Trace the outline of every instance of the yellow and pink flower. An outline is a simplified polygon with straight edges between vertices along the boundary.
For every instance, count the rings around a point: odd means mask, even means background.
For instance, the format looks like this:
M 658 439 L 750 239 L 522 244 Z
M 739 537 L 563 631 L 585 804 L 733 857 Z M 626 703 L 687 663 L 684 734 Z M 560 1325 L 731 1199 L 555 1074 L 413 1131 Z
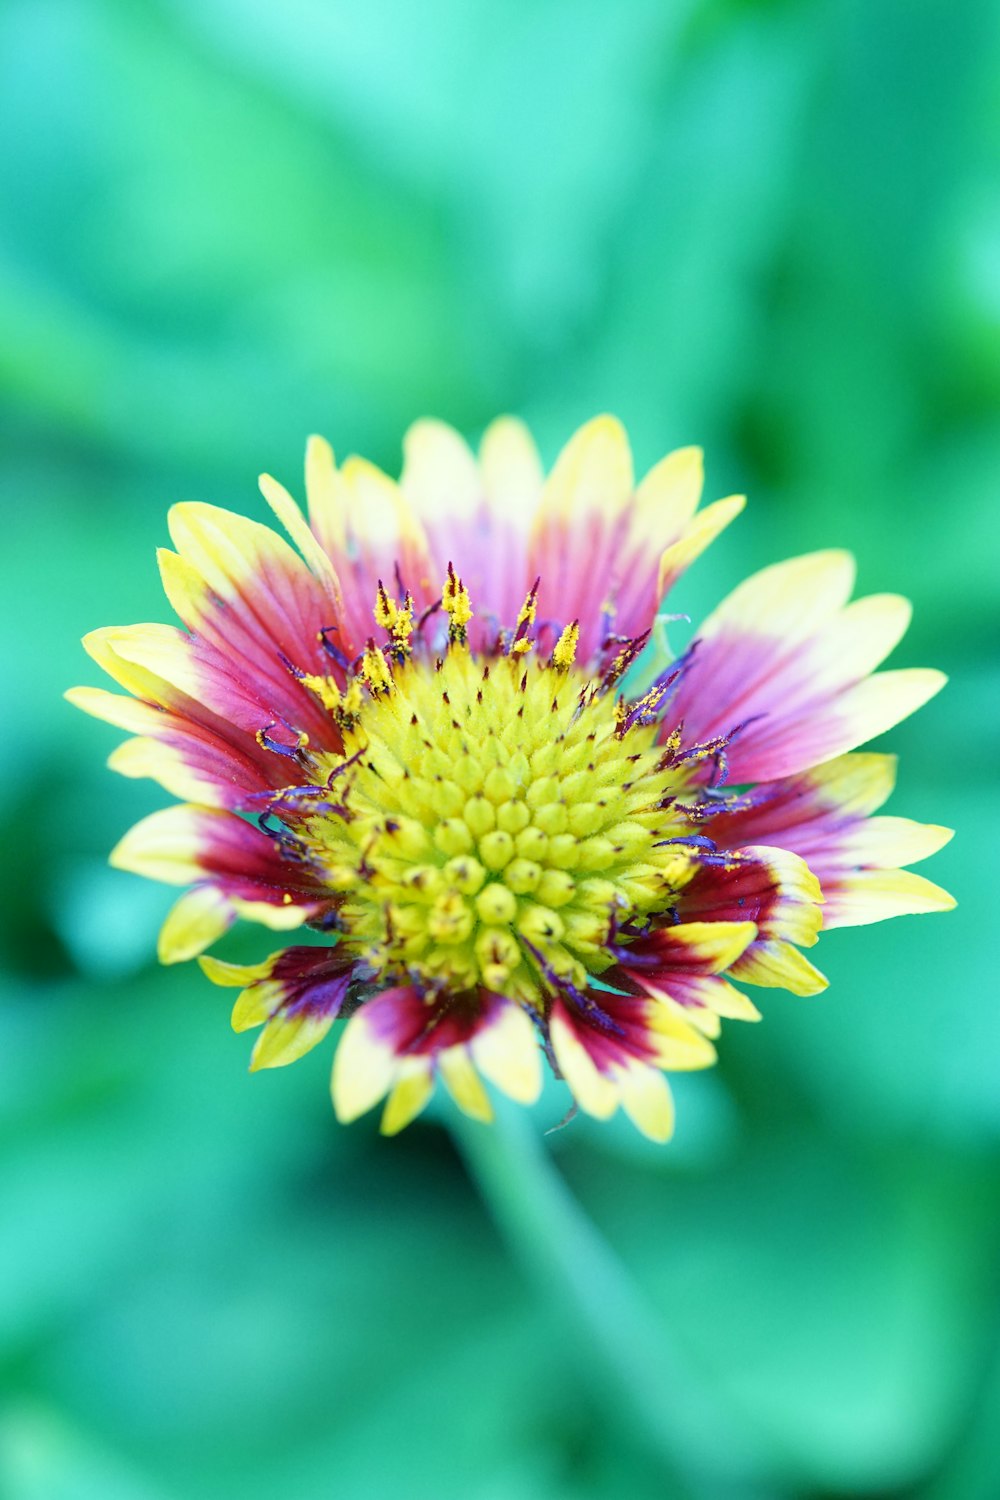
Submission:
M 492 1110 L 483 1079 L 524 1104 L 538 1097 L 544 1058 L 587 1113 L 604 1118 L 620 1107 L 654 1140 L 670 1135 L 674 1109 L 663 1071 L 711 1065 L 722 1018 L 757 1019 L 759 1012 L 735 981 L 814 994 L 827 982 L 804 954 L 824 928 L 953 906 L 943 890 L 903 867 L 939 849 L 949 830 L 874 814 L 893 788 L 893 757 L 852 751 L 920 707 L 945 681 L 936 670 L 874 671 L 907 629 L 909 605 L 891 594 L 849 602 L 854 566 L 845 552 L 820 552 L 765 569 L 736 588 L 675 659 L 667 649 L 663 603 L 673 583 L 743 507 L 737 496 L 699 510 L 703 466 L 695 448 L 671 453 L 636 485 L 627 437 L 617 420 L 601 416 L 574 435 L 546 478 L 526 428 L 509 418 L 490 426 L 476 458 L 451 428 L 425 420 L 409 431 L 400 483 L 357 457 L 338 467 L 326 442 L 311 439 L 306 460 L 307 520 L 289 494 L 267 475 L 260 489 L 294 545 L 266 526 L 205 504 L 175 505 L 160 563 L 165 590 L 182 624 L 101 629 L 85 638 L 86 649 L 129 696 L 83 686 L 68 695 L 81 708 L 133 733 L 110 760 L 125 776 L 153 778 L 183 802 L 140 821 L 111 855 L 116 866 L 186 887 L 159 935 L 164 963 L 200 955 L 241 916 L 283 933 L 306 925 L 326 940 L 282 949 L 252 967 L 201 957 L 211 980 L 240 988 L 233 1027 L 261 1027 L 252 1067 L 290 1063 L 346 1021 L 332 1072 L 336 1114 L 349 1121 L 386 1098 L 381 1128 L 392 1134 L 423 1109 L 439 1077 L 465 1113 L 488 1120 Z

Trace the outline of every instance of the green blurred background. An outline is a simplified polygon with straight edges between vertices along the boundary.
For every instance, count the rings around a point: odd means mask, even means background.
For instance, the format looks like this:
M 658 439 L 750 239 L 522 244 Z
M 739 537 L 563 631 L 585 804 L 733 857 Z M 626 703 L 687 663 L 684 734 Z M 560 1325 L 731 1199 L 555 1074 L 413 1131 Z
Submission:
M 1000 1494 L 1000 1100 L 991 882 L 1000 813 L 996 633 L 1000 395 L 1000 10 L 989 0 L 534 0 L 370 0 L 364 7 L 311 0 L 4 0 L 0 13 L 0 468 L 5 653 L 3 953 L 7 992 L 0 1020 L 0 1494 L 7 1500 L 421 1500 L 567 1500 L 673 1494 L 988 1500 Z M 250 1078 L 222 996 L 195 972 L 157 969 L 154 934 L 173 894 L 105 867 L 112 842 L 165 795 L 103 769 L 116 735 L 61 702 L 65 685 L 99 680 L 77 642 L 93 626 L 167 617 L 152 560 L 171 500 L 198 497 L 262 515 L 254 478 L 265 467 L 299 491 L 304 436 L 315 429 L 397 471 L 405 424 L 431 412 L 474 436 L 500 410 L 528 418 L 549 461 L 577 423 L 607 408 L 627 421 L 640 467 L 683 442 L 706 445 L 710 497 L 746 488 L 752 507 L 680 588 L 678 605 L 697 617 L 751 568 L 810 547 L 847 544 L 859 557 L 861 590 L 901 590 L 916 601 L 916 623 L 893 664 L 935 664 L 953 674 L 949 691 L 887 739 L 903 756 L 894 812 L 957 825 L 960 837 L 927 870 L 960 898 L 956 914 L 829 935 L 819 953 L 832 988 L 817 1000 L 765 993 L 763 1026 L 728 1030 L 719 1070 L 680 1081 L 677 1141 L 654 1149 L 623 1124 L 577 1122 L 544 1145 L 635 1284 L 632 1323 L 606 1300 L 584 1227 L 552 1210 L 542 1164 L 516 1135 L 491 1167 L 514 1234 L 508 1244 L 449 1136 L 445 1106 L 389 1144 L 369 1121 L 336 1127 L 325 1090 L 329 1048 L 290 1069 Z M 677 1431 L 697 1452 L 731 1458 L 730 1489 L 708 1471 L 685 1491 L 664 1454 Z M 554 1084 L 531 1120 L 539 1135 L 566 1107 Z M 259 957 L 270 939 L 250 933 L 222 951 Z M 595 1344 L 594 1298 L 609 1315 L 611 1352 Z M 740 1423 L 755 1435 L 757 1467 L 732 1447 Z M 710 1411 L 686 1416 L 682 1396 L 701 1382 Z

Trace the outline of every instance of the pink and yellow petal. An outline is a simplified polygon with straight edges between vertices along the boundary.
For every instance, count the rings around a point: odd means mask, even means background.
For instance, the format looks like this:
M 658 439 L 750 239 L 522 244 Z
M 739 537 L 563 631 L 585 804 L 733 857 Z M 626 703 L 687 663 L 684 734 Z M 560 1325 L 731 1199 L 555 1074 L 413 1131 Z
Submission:
M 877 595 L 846 605 L 853 579 L 853 562 L 847 553 L 827 552 L 807 555 L 763 570 L 740 585 L 703 625 L 671 710 L 671 723 L 683 722 L 686 743 L 695 743 L 736 731 L 728 751 L 731 777 L 738 781 L 771 781 L 800 772 L 864 743 L 916 710 L 944 683 L 941 674 L 921 668 L 869 675 L 897 644 L 909 623 L 910 605 L 898 595 Z
M 92 633 L 83 640 L 87 651 L 122 685 L 139 696 L 140 702 L 91 688 L 73 689 L 66 696 L 87 712 L 114 724 L 140 731 L 140 746 L 114 753 L 114 768 L 129 776 L 150 776 L 175 794 L 230 807 L 241 806 L 247 796 L 281 784 L 277 758 L 258 743 L 255 734 L 273 715 L 250 689 L 235 681 L 220 658 L 210 659 L 210 649 L 172 626 L 114 627 Z M 158 756 L 149 741 L 157 741 L 165 751 Z
M 411 425 L 404 437 L 404 461 L 400 487 L 425 526 L 434 527 L 442 522 L 459 528 L 469 523 L 482 502 L 482 479 L 475 458 L 465 441 L 455 429 L 442 421 L 424 418 Z
M 277 952 L 258 966 L 241 966 L 203 957 L 200 964 L 208 977 L 222 986 L 245 985 L 233 1008 L 232 1024 L 235 1031 L 264 1026 L 251 1055 L 251 1070 L 288 1065 L 322 1041 L 339 1013 L 353 977 L 353 961 L 331 948 L 294 947 Z
M 708 1067 L 716 1058 L 710 1041 L 670 1008 L 653 1000 L 595 992 L 594 1000 L 601 1013 L 582 1011 L 570 1001 L 557 1000 L 551 1010 L 550 1033 L 554 1054 L 562 1074 L 580 1108 L 599 1119 L 609 1118 L 621 1104 L 640 1130 L 655 1140 L 666 1140 L 673 1127 L 672 1100 L 659 1068 L 684 1069 Z
M 317 622 L 330 624 L 330 604 L 307 567 L 291 546 L 269 527 L 219 507 L 198 502 L 182 502 L 172 507 L 168 517 L 170 535 L 178 554 L 201 581 L 201 587 L 187 590 L 183 599 L 191 617 L 184 619 L 189 628 L 211 635 L 220 634 L 223 617 L 228 628 L 221 638 L 228 650 L 241 647 L 247 660 L 269 671 L 278 649 L 296 661 L 304 646 L 314 647 Z
M 330 557 L 313 533 L 299 507 L 287 490 L 266 472 L 259 477 L 259 485 L 262 495 L 298 549 L 310 570 L 323 589 L 331 609 L 331 624 L 339 621 L 343 615 L 343 599 L 340 582 Z
M 808 705 L 786 715 L 776 714 L 753 725 L 735 741 L 729 758 L 733 779 L 770 781 L 845 753 L 885 732 L 926 704 L 947 682 L 944 674 L 934 669 L 909 668 L 882 672 L 847 687 L 821 704 Z
M 728 968 L 733 977 L 755 984 L 785 987 L 797 994 L 814 994 L 826 986 L 827 980 L 793 947 L 815 944 L 823 922 L 823 896 L 816 876 L 799 856 L 778 847 L 755 846 L 728 852 L 724 863 L 708 862 L 701 865 L 681 894 L 679 908 L 684 919 L 715 921 L 750 920 L 756 924 L 757 936 Z
M 438 1074 L 462 1112 L 484 1121 L 493 1115 L 479 1072 L 523 1103 L 536 1097 L 541 1084 L 535 1043 L 528 1019 L 507 999 L 483 992 L 477 1001 L 457 1009 L 446 1001 L 425 1000 L 410 987 L 388 990 L 366 1001 L 348 1023 L 334 1062 L 332 1089 L 335 1109 L 341 1121 L 353 1120 L 389 1093 L 382 1129 L 389 1134 L 402 1127 L 426 1101 Z
M 579 660 L 587 660 L 600 648 L 601 616 L 615 584 L 619 583 L 617 559 L 627 531 L 627 514 L 634 483 L 631 451 L 624 430 L 614 417 L 600 417 L 582 427 L 563 449 L 545 484 L 528 547 L 528 574 L 542 579 L 543 610 L 557 612 L 562 622 L 580 621 Z
M 170 509 L 169 525 L 177 553 L 161 548 L 159 559 L 164 588 L 177 614 L 197 639 L 191 648 L 196 670 L 186 689 L 191 696 L 221 712 L 220 691 L 252 703 L 251 719 L 228 717 L 253 732 L 277 718 L 311 735 L 325 748 L 332 727 L 312 693 L 289 669 L 288 663 L 302 672 L 320 674 L 331 667 L 323 645 L 324 633 L 340 624 L 328 593 L 293 549 L 270 528 L 212 506 L 187 501 Z
M 227 806 L 246 795 L 240 788 L 238 799 L 228 799 L 225 794 L 225 784 L 222 780 L 225 763 L 220 756 L 218 777 L 207 775 L 192 763 L 193 757 L 174 744 L 146 737 L 136 737 L 122 743 L 108 756 L 107 764 L 110 769 L 130 779 L 152 779 L 172 795 L 184 800 L 217 806 Z
M 401 1074 L 401 1061 L 407 1041 L 413 1036 L 412 1011 L 421 1001 L 412 988 L 401 987 L 384 991 L 366 1002 L 348 1021 L 334 1059 L 331 1083 L 333 1105 L 339 1121 L 349 1123 L 368 1111 L 388 1093 Z
M 175 626 L 145 625 L 113 627 L 91 633 L 82 641 L 86 649 L 110 675 L 133 694 L 184 719 L 231 735 L 233 726 L 252 735 L 273 716 L 255 688 L 236 676 L 227 658 Z
M 521 423 L 509 418 L 494 423 L 484 436 L 479 463 L 461 436 L 445 423 L 425 419 L 414 424 L 405 435 L 401 487 L 425 527 L 436 572 L 441 577 L 452 559 L 477 603 L 477 614 L 495 635 L 500 625 L 513 623 L 528 588 L 527 537 L 541 489 L 541 468 L 529 435 Z
M 525 539 L 539 503 L 544 482 L 544 475 L 536 446 L 526 425 L 515 418 L 503 417 L 494 421 L 485 431 L 480 445 L 479 458 L 484 495 L 490 508 L 495 514 L 512 516 L 516 527 Z
M 703 821 L 703 832 L 723 845 L 751 841 L 778 845 L 801 856 L 819 881 L 824 895 L 823 926 L 828 928 L 877 921 L 912 909 L 919 912 L 949 909 L 952 899 L 935 887 L 901 877 L 896 867 L 914 863 L 938 851 L 953 836 L 949 828 L 892 816 L 869 816 L 891 792 L 895 775 L 895 758 L 883 754 L 857 753 L 840 757 L 803 773 L 757 788 L 749 807 Z
M 310 887 L 308 873 L 299 865 L 286 865 L 273 841 L 249 823 L 223 810 L 182 804 L 153 813 L 129 830 L 111 853 L 112 866 L 172 885 L 192 884 L 198 889 L 212 888 L 216 896 L 203 895 L 187 904 L 179 904 L 168 916 L 160 940 L 160 952 L 171 962 L 193 954 L 202 935 L 212 942 L 238 915 L 278 930 L 290 930 L 317 915 L 328 899 L 320 887 Z

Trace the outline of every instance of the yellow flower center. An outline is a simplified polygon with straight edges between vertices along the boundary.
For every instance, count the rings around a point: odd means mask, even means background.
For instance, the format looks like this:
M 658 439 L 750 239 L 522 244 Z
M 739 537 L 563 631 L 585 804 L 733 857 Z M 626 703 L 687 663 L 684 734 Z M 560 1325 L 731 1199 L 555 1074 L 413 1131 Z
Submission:
M 663 842 L 691 829 L 681 807 L 672 801 L 684 779 L 655 741 L 657 725 L 625 724 L 621 705 L 571 664 L 573 636 L 568 631 L 547 664 L 516 650 L 487 660 L 471 653 L 460 634 L 438 662 L 400 652 L 394 661 L 378 653 L 361 668 L 367 685 L 341 719 L 345 754 L 314 757 L 316 781 L 329 787 L 296 832 L 341 898 L 342 937 L 380 982 L 415 982 L 431 990 L 468 991 L 480 986 L 538 1005 L 549 976 L 582 988 L 614 961 L 606 946 L 614 927 L 666 908 L 691 871 L 690 850 Z

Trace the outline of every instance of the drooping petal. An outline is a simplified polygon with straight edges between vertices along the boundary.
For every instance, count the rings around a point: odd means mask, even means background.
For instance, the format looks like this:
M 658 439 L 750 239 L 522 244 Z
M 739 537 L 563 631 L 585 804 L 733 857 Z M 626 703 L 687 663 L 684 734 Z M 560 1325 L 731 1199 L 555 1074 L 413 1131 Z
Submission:
M 349 1021 L 334 1061 L 332 1095 L 338 1118 L 345 1122 L 360 1116 L 388 1094 L 381 1129 L 391 1135 L 408 1123 L 430 1098 L 436 1076 L 440 1076 L 461 1110 L 477 1119 L 490 1119 L 493 1112 L 479 1078 L 479 1071 L 513 1098 L 526 1103 L 537 1097 L 542 1082 L 537 1047 L 528 1017 L 506 998 L 481 990 L 474 999 L 424 999 L 411 986 L 386 990 L 365 1002 Z
M 828 981 L 797 949 L 814 945 L 822 924 L 822 893 L 817 879 L 801 857 L 781 848 L 753 846 L 728 852 L 722 861 L 714 859 L 696 864 L 695 873 L 678 897 L 678 909 L 683 922 L 755 922 L 758 935 L 727 969 L 732 977 L 758 985 L 784 987 L 801 996 L 820 992 Z
M 550 1021 L 551 1044 L 560 1070 L 580 1108 L 597 1118 L 606 1119 L 621 1105 L 640 1131 L 656 1141 L 668 1140 L 673 1128 L 673 1107 L 670 1091 L 659 1069 L 686 1070 L 709 1066 L 716 1058 L 711 1042 L 670 1008 L 652 998 L 593 991 L 588 993 L 586 1007 L 564 997 L 554 1001 Z
M 718 1016 L 758 1019 L 759 1014 L 749 1001 L 718 975 L 731 968 L 757 937 L 758 930 L 754 921 L 691 921 L 653 928 L 618 949 L 618 965 L 602 976 L 607 983 L 618 987 L 624 978 L 628 989 L 644 993 L 679 1007 L 695 1027 L 712 1037 L 719 1033 Z
M 335 948 L 291 947 L 273 954 L 260 965 L 241 966 L 202 956 L 201 967 L 212 982 L 224 986 L 242 986 L 231 1016 L 234 1031 L 264 1026 L 251 1054 L 251 1070 L 286 1065 L 298 1059 L 323 1039 L 338 1016 L 354 976 L 354 960 Z

